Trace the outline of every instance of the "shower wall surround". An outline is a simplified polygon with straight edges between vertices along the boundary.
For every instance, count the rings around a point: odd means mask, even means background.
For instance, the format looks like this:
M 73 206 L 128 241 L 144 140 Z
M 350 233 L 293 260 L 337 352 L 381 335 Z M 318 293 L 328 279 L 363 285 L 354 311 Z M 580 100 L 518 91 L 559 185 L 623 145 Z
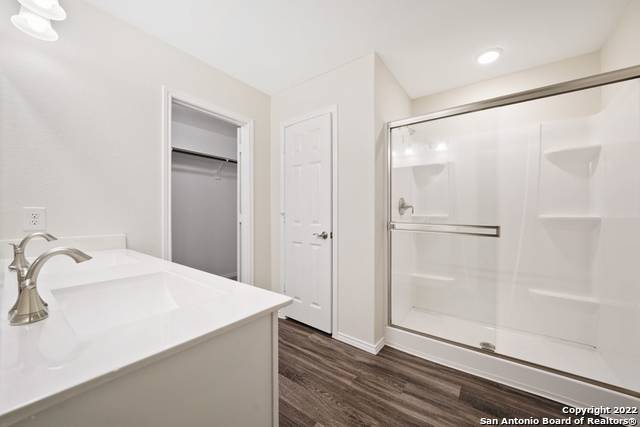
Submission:
M 640 243 L 640 84 L 638 79 L 567 94 L 396 128 L 391 132 L 391 221 L 409 223 L 483 225 L 500 226 L 500 237 L 394 230 L 391 234 L 391 324 L 407 329 L 518 359 L 631 391 L 640 393 L 640 340 L 628 335 L 640 322 L 640 291 L 636 269 Z M 415 208 L 400 214 L 398 207 L 400 197 Z

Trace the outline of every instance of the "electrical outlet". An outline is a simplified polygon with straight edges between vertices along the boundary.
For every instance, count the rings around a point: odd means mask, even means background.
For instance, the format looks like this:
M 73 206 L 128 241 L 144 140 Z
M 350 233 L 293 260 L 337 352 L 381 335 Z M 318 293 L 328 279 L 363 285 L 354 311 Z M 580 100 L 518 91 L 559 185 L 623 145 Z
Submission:
M 42 207 L 23 207 L 23 231 L 46 231 L 46 208 Z

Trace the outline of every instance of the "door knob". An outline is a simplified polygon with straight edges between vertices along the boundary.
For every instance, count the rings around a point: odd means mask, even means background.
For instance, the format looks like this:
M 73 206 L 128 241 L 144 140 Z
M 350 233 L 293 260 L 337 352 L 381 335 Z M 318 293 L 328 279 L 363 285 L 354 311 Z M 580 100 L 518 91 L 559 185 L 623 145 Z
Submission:
M 324 240 L 326 240 L 329 236 L 327 232 L 325 231 L 324 231 L 320 233 L 313 233 L 313 235 Z

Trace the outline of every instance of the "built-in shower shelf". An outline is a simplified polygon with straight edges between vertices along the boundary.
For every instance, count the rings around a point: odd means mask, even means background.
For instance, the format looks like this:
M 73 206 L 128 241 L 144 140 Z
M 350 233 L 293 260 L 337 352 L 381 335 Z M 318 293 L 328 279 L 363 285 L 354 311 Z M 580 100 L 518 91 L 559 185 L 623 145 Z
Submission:
M 529 292 L 538 295 L 559 299 L 572 301 L 581 303 L 592 304 L 599 304 L 600 302 L 598 298 L 592 296 L 588 296 L 568 293 L 554 291 L 543 289 L 538 289 L 534 288 L 529 290 Z
M 547 214 L 539 215 L 539 219 L 545 222 L 557 224 L 576 225 L 583 225 L 588 227 L 592 227 L 596 226 L 600 224 L 602 219 L 600 216 L 592 215 L 561 215 Z
M 442 283 L 455 281 L 455 278 L 450 276 L 432 274 L 422 273 L 414 273 L 413 272 L 412 277 L 422 280 L 430 282 Z
M 597 145 L 574 146 L 570 147 L 554 148 L 544 151 L 544 156 L 555 163 L 569 162 L 567 161 L 576 162 L 587 163 L 596 159 L 599 155 L 601 151 L 601 145 Z
M 393 169 L 412 168 L 432 169 L 436 170 L 441 169 L 447 166 L 449 162 L 425 162 L 421 163 L 398 163 L 393 165 Z

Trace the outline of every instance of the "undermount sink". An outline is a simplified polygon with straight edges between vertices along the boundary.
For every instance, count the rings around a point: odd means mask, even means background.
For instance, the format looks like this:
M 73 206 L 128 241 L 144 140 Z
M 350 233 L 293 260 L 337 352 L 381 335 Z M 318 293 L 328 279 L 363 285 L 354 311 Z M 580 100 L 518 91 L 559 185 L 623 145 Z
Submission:
M 165 272 L 156 273 L 57 289 L 51 291 L 59 308 L 76 334 L 83 336 L 96 334 L 116 327 L 135 322 L 160 314 L 213 299 L 224 293 L 176 274 Z

